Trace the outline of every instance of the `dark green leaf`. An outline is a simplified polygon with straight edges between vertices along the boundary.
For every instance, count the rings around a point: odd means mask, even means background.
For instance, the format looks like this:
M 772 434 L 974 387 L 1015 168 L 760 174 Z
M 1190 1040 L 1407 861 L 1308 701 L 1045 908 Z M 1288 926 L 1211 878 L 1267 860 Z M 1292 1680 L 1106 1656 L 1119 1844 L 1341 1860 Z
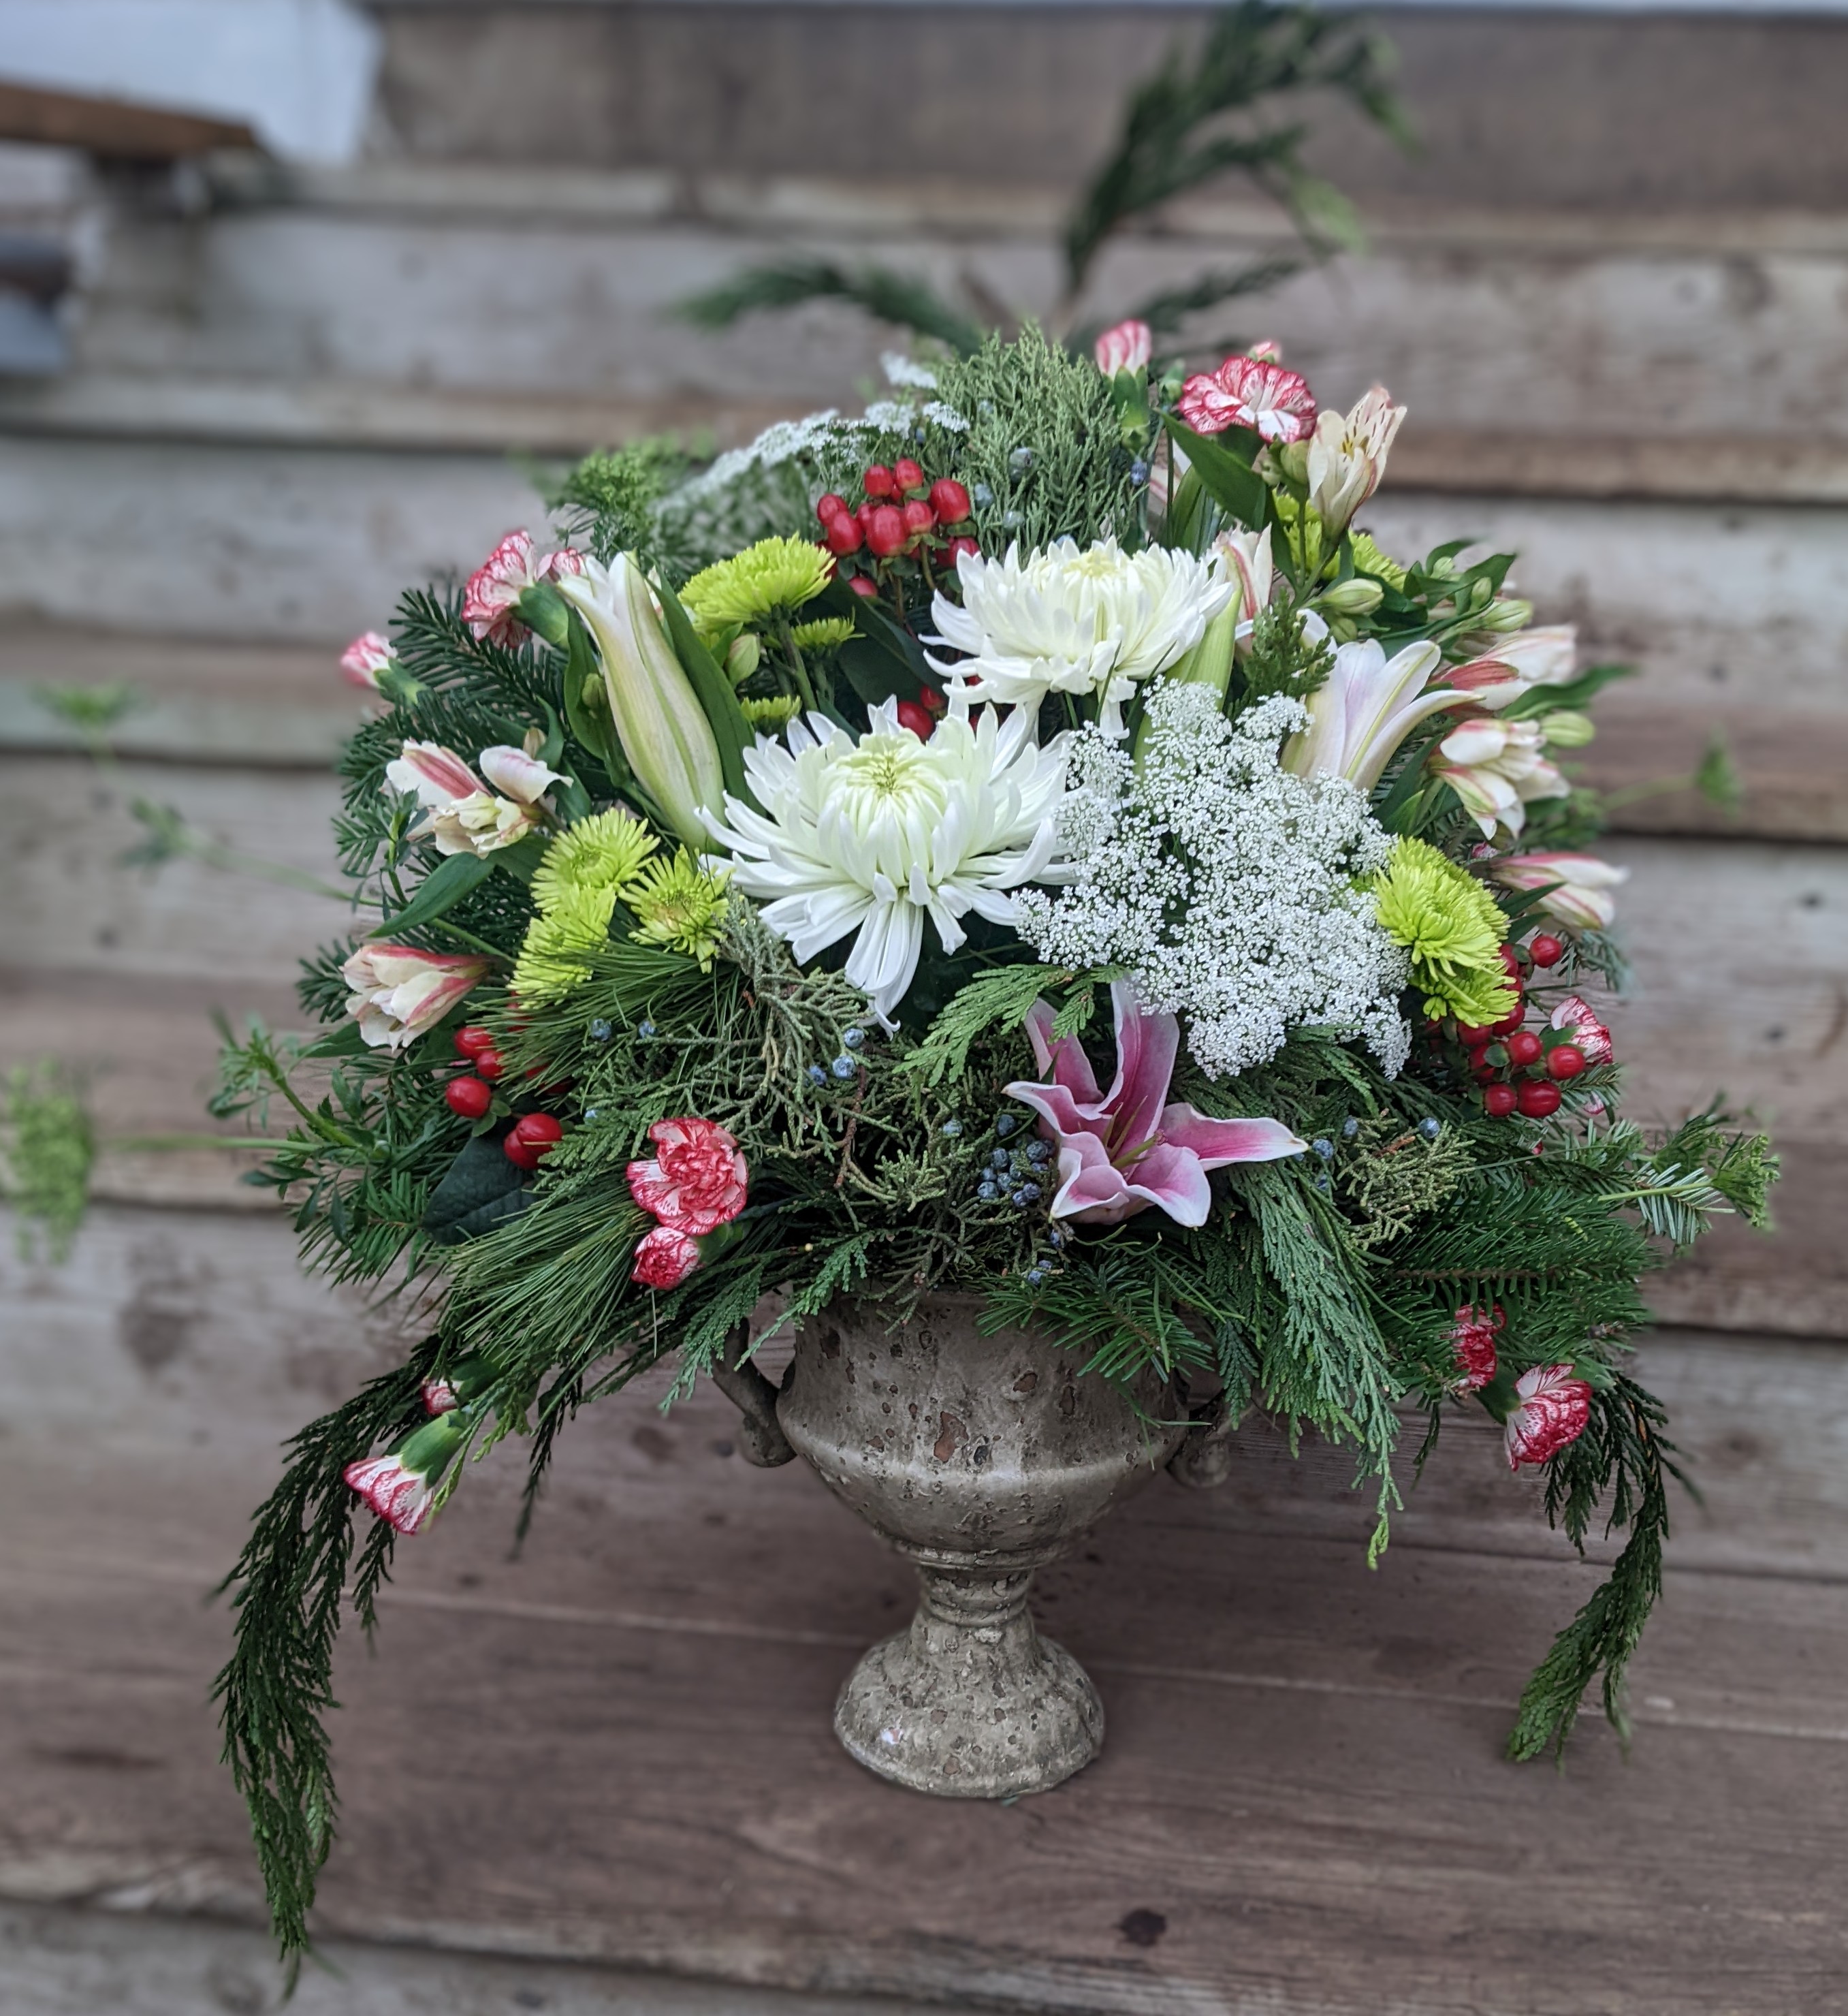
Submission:
M 490 859 L 466 853 L 448 856 L 426 876 L 404 909 L 386 920 L 369 935 L 375 939 L 388 938 L 437 920 L 487 878 L 494 866 Z
M 471 1137 L 430 1196 L 422 1220 L 422 1229 L 438 1245 L 455 1245 L 480 1235 L 524 1209 L 530 1196 L 526 1178 L 503 1152 L 502 1139 L 505 1127 L 493 1133 Z

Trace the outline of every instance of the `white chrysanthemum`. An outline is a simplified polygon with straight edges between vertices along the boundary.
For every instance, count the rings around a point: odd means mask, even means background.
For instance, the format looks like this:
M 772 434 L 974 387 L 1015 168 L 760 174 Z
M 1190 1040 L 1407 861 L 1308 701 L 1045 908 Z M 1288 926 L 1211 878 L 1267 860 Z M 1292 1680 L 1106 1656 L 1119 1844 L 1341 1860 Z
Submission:
M 969 555 L 958 567 L 962 607 L 938 594 L 932 610 L 939 634 L 931 641 L 969 654 L 962 662 L 930 661 L 969 698 L 1020 704 L 1030 711 L 1052 690 L 1097 697 L 1106 733 L 1120 733 L 1120 708 L 1138 682 L 1171 667 L 1199 642 L 1207 625 L 1231 599 L 1235 584 L 1209 562 L 1192 554 L 1154 546 L 1127 554 L 1109 537 L 1084 550 L 1067 537 L 1023 559 L 1016 545 L 999 562 Z
M 732 857 L 732 887 L 764 902 L 763 918 L 803 961 L 853 931 L 858 935 L 844 970 L 886 1019 L 909 988 L 919 958 L 926 915 L 947 952 L 964 942 L 961 919 L 970 910 L 997 923 L 1013 922 L 1015 888 L 1059 874 L 1056 814 L 1065 781 L 1066 743 L 1037 745 L 1030 712 L 1017 710 L 1004 724 L 989 707 L 972 724 L 965 707 L 955 704 L 926 743 L 898 725 L 895 703 L 872 709 L 870 730 L 857 740 L 818 713 L 789 724 L 783 743 L 760 736 L 743 759 L 748 782 L 764 813 L 728 797 L 725 825 L 714 830 Z
M 1292 1029 L 1314 1024 L 1364 1037 L 1390 1076 L 1405 1062 L 1410 1032 L 1396 1003 L 1408 974 L 1408 957 L 1377 922 L 1373 898 L 1355 884 L 1385 862 L 1391 844 L 1355 786 L 1336 776 L 1299 778 L 1278 769 L 1277 740 L 1305 718 L 1300 702 L 1274 697 L 1228 723 L 1210 690 L 1164 683 L 1151 694 L 1139 758 L 1090 729 L 1077 737 L 1059 833 L 1074 866 L 1061 894 L 1026 891 L 1016 902 L 1016 928 L 1048 963 L 1126 969 L 1147 1004 L 1181 1015 L 1194 1059 L 1212 1075 L 1236 1074 L 1276 1053 Z

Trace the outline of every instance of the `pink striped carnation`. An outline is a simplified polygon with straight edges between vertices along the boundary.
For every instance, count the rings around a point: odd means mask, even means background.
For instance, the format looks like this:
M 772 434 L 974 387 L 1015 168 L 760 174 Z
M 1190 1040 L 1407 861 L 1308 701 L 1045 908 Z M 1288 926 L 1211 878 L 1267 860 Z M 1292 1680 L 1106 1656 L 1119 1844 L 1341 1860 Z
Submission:
M 677 1287 L 699 1267 L 702 1260 L 698 1238 L 667 1224 L 658 1224 L 642 1238 L 635 1250 L 631 1280 L 660 1291 Z
M 341 655 L 338 664 L 347 683 L 365 689 L 377 691 L 380 675 L 395 663 L 395 655 L 387 639 L 376 630 L 369 630 L 353 639 Z
M 366 1502 L 374 1513 L 402 1535 L 415 1535 L 427 1521 L 435 1501 L 435 1481 L 423 1472 L 408 1467 L 397 1454 L 376 1456 L 347 1465 L 343 1473 L 343 1481 Z
M 1510 1469 L 1541 1463 L 1576 1440 L 1584 1431 L 1588 1422 L 1593 1389 L 1566 1363 L 1531 1368 L 1516 1381 L 1517 1404 L 1504 1425 Z
M 669 1229 L 692 1237 L 708 1233 L 736 1217 L 747 1200 L 748 1168 L 735 1138 L 717 1124 L 693 1116 L 655 1122 L 648 1131 L 658 1150 L 656 1160 L 632 1161 L 627 1168 L 627 1184 L 635 1202 Z
M 1464 1393 L 1479 1390 L 1493 1381 L 1497 1369 L 1497 1336 L 1506 1321 L 1503 1309 L 1497 1303 L 1485 1311 L 1479 1311 L 1471 1304 L 1458 1308 L 1451 1337 L 1458 1376 L 1453 1384 L 1455 1390 Z
M 516 614 L 520 598 L 528 589 L 583 570 L 583 556 L 568 546 L 540 557 L 530 533 L 522 530 L 508 533 L 466 585 L 462 615 L 477 639 L 516 648 L 530 633 Z
M 1575 994 L 1567 997 L 1557 1006 L 1549 1020 L 1554 1029 L 1568 1033 L 1591 1064 L 1608 1064 L 1613 1060 L 1614 1051 L 1610 1032 L 1583 998 Z
M 1304 439 L 1316 424 L 1317 407 L 1306 378 L 1271 361 L 1246 355 L 1228 357 L 1214 373 L 1193 376 L 1186 380 L 1177 404 L 1181 419 L 1199 434 L 1217 434 L 1235 426 L 1255 430 L 1267 443 L 1289 444 Z
M 1098 336 L 1094 346 L 1094 358 L 1100 372 L 1108 377 L 1124 372 L 1135 372 L 1146 368 L 1152 353 L 1152 332 L 1147 322 L 1131 318 L 1113 326 Z

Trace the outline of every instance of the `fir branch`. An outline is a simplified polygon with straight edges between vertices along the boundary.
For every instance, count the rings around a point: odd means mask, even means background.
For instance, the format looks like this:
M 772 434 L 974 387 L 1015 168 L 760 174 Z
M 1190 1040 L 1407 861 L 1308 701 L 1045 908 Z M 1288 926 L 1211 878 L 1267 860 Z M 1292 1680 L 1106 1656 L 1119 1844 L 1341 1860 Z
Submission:
M 1313 91 L 1333 91 L 1404 146 L 1409 131 L 1387 85 L 1390 51 L 1380 38 L 1349 22 L 1264 0 L 1245 0 L 1216 16 L 1198 49 L 1173 51 L 1162 68 L 1138 86 L 1129 100 L 1118 145 L 1079 200 L 1065 229 L 1068 298 L 1077 298 L 1108 238 L 1174 198 L 1236 171 L 1288 209 L 1306 246 L 1319 256 L 1359 239 L 1351 212 L 1331 185 L 1307 171 L 1301 156 L 1307 130 L 1301 125 L 1254 124 L 1253 117 L 1285 98 Z
M 815 300 L 838 300 L 858 306 L 874 318 L 942 341 L 958 354 L 968 354 L 980 345 L 983 333 L 921 279 L 874 265 L 849 269 L 828 260 L 793 259 L 748 268 L 711 288 L 677 302 L 674 312 L 696 327 L 713 330 L 726 329 L 748 313 L 796 307 Z

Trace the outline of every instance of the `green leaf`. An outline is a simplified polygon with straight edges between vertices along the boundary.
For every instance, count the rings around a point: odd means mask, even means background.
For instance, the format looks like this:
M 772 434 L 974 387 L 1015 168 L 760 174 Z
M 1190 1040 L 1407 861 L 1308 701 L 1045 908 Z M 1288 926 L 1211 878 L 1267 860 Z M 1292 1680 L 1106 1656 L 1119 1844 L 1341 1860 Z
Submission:
M 742 712 L 730 681 L 699 636 L 678 596 L 663 585 L 660 596 L 670 643 L 714 731 L 719 752 L 725 790 L 732 795 L 753 803 L 746 784 L 742 754 L 754 742 L 754 734 Z
M 1220 437 L 1204 437 L 1171 417 L 1167 422 L 1168 431 L 1188 458 L 1206 490 L 1236 522 L 1253 531 L 1262 527 L 1270 515 L 1270 491 L 1252 466 L 1251 458 L 1257 452 L 1258 437 L 1249 430 L 1235 429 Z
M 505 1130 L 470 1138 L 431 1194 L 422 1219 L 422 1229 L 438 1245 L 454 1245 L 482 1234 L 524 1209 L 530 1195 L 524 1175 L 505 1154 L 501 1143 Z
M 492 862 L 469 853 L 448 856 L 426 876 L 404 908 L 386 920 L 369 935 L 376 941 L 426 924 L 441 916 L 484 880 L 492 871 Z
M 546 835 L 531 832 L 519 842 L 495 850 L 483 865 L 491 869 L 498 866 L 522 884 L 530 884 L 544 858 L 550 841 Z

